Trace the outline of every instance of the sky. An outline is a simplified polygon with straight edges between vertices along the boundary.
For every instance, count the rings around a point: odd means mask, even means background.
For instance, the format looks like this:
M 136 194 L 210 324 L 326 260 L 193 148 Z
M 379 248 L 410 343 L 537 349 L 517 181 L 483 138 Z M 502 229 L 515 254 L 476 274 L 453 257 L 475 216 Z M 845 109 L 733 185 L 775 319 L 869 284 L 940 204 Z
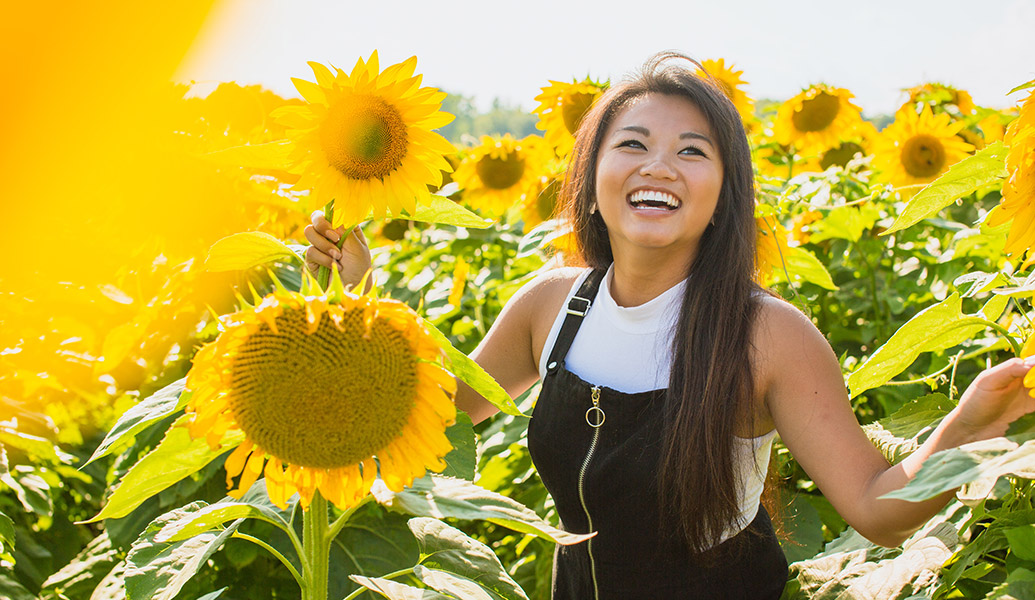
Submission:
M 199 92 L 213 88 L 217 82 L 257 83 L 286 96 L 297 96 L 290 77 L 315 80 L 306 62 L 316 61 L 350 70 L 358 58 L 377 50 L 383 67 L 415 55 L 425 84 L 472 97 L 483 110 L 497 97 L 507 105 L 533 109 L 536 96 L 549 80 L 620 79 L 657 51 L 675 49 L 701 60 L 722 58 L 742 71 L 749 97 L 785 100 L 814 82 L 850 89 L 865 115 L 890 114 L 907 98 L 901 89 L 933 80 L 968 90 L 979 105 L 1001 108 L 1015 105 L 1024 95 L 1006 93 L 1035 76 L 1035 0 L 871 0 L 867 2 L 726 0 L 638 1 L 599 0 L 590 2 L 528 0 L 523 2 L 379 0 L 220 0 L 178 70 L 177 80 L 198 83 Z

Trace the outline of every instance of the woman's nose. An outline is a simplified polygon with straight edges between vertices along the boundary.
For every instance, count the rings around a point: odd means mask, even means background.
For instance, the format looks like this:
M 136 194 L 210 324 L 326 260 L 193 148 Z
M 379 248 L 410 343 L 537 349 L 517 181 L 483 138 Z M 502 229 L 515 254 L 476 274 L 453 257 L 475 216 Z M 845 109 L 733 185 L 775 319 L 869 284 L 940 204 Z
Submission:
M 669 179 L 674 180 L 676 177 L 676 170 L 661 156 L 648 156 L 640 169 L 640 175 L 652 177 L 660 179 Z

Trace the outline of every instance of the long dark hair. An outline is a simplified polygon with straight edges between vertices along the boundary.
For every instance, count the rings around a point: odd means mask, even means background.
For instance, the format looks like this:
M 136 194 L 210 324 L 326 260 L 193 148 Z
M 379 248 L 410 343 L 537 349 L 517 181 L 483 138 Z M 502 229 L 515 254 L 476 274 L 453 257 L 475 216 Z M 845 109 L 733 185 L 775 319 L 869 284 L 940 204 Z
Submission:
M 690 266 L 672 349 L 672 368 L 665 401 L 665 437 L 659 476 L 660 507 L 692 550 L 700 553 L 717 545 L 726 529 L 738 519 L 742 484 L 734 465 L 737 431 L 751 430 L 754 389 L 750 357 L 750 335 L 756 307 L 754 189 L 750 152 L 740 115 L 716 81 L 700 77 L 685 65 L 688 60 L 704 73 L 699 62 L 672 51 L 651 56 L 637 76 L 610 88 L 584 117 L 577 132 L 571 165 L 560 194 L 582 259 L 590 268 L 605 269 L 613 260 L 607 229 L 600 215 L 591 209 L 595 199 L 596 166 L 604 135 L 618 113 L 634 100 L 654 93 L 686 98 L 704 114 L 715 137 L 723 166 L 723 181 L 713 221 L 701 237 L 696 258 Z

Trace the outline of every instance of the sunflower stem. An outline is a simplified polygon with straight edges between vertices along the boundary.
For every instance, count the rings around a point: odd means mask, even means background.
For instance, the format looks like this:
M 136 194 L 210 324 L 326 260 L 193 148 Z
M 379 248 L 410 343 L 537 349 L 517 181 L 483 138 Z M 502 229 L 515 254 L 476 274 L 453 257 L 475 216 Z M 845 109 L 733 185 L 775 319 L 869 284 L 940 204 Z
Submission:
M 308 563 L 309 569 L 307 585 L 303 587 L 303 600 L 327 600 L 330 544 L 326 535 L 328 527 L 328 509 L 326 501 L 317 489 L 314 494 L 308 511 L 303 512 L 303 543 L 305 554 L 303 560 Z
M 317 273 L 317 280 L 322 290 L 327 292 L 329 285 L 330 277 L 332 268 L 320 266 Z M 333 223 L 333 201 L 329 201 L 325 206 L 324 211 L 324 215 L 328 222 Z M 343 240 L 339 240 L 340 244 Z

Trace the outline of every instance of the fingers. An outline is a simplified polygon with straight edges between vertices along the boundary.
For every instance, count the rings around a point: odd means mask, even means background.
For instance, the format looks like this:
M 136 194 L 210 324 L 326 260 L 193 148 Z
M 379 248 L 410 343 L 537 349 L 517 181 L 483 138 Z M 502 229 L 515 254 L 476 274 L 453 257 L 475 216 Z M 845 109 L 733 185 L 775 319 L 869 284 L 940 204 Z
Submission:
M 325 253 L 319 250 L 314 246 L 310 246 L 305 252 L 305 261 L 307 269 L 316 276 L 319 266 L 331 268 L 335 261 L 332 257 Z
M 344 227 L 332 228 L 330 222 L 328 222 L 322 210 L 315 210 L 311 216 L 312 226 L 317 234 L 326 238 L 336 244 L 344 233 Z

